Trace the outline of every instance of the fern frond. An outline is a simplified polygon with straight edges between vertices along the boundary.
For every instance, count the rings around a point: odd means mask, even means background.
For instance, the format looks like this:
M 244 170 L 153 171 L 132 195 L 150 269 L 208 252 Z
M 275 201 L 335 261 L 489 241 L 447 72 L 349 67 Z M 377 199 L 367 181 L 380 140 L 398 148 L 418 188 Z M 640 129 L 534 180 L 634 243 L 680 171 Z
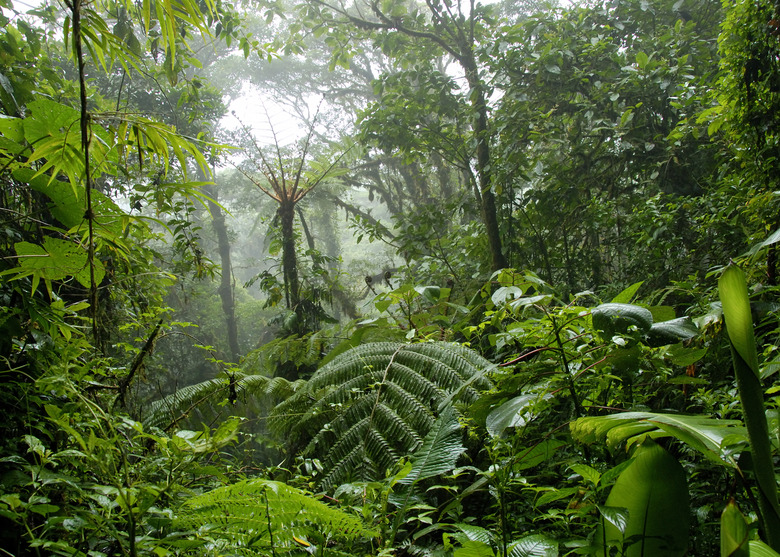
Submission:
M 186 386 L 159 400 L 151 402 L 148 407 L 146 416 L 142 420 L 145 428 L 154 427 L 166 429 L 184 419 L 195 408 L 218 396 L 228 396 L 228 383 L 226 378 L 215 378 L 197 384 Z
M 184 503 L 174 525 L 180 529 L 197 529 L 208 532 L 211 538 L 224 540 L 230 544 L 231 551 L 249 555 L 261 555 L 270 550 L 278 554 L 287 554 L 300 551 L 299 542 L 294 538 L 305 539 L 312 531 L 316 531 L 324 538 L 342 542 L 347 542 L 376 537 L 376 533 L 365 526 L 358 518 L 343 511 L 329 506 L 299 490 L 280 482 L 262 479 L 249 479 L 192 497 Z
M 218 405 L 230 395 L 230 378 L 220 377 L 184 387 L 167 396 L 148 405 L 147 414 L 142 420 L 145 427 L 155 427 L 167 429 L 186 419 L 191 412 L 221 412 Z M 291 396 L 306 383 L 302 381 L 291 382 L 281 377 L 271 378 L 260 375 L 246 375 L 236 371 L 233 378 L 236 397 L 239 402 L 252 404 L 259 398 L 267 398 L 274 402 Z
M 474 352 L 460 345 L 441 342 L 409 345 L 398 343 L 383 342 L 362 345 L 341 353 L 315 372 L 306 387 L 276 407 L 269 420 L 269 426 L 286 435 L 310 440 L 305 452 L 320 458 L 325 470 L 320 486 L 327 488 L 352 479 L 370 480 L 383 477 L 399 458 L 417 451 L 436 421 L 439 408 L 448 406 L 451 399 L 468 403 L 476 399 L 479 389 L 488 389 L 492 385 L 483 373 L 491 364 Z
M 399 480 L 399 484 L 412 484 L 420 480 L 430 478 L 447 472 L 454 468 L 457 458 L 464 452 L 465 448 L 462 443 L 462 437 L 460 431 L 461 427 L 454 409 L 450 406 L 445 409 L 426 436 L 421 447 L 411 456 L 412 468 L 408 474 Z

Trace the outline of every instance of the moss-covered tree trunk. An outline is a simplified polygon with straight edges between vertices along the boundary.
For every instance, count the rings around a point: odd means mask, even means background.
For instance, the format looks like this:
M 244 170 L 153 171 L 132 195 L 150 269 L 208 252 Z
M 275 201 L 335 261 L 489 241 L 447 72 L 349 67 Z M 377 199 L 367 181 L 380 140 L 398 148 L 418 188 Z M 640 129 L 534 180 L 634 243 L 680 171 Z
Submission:
M 214 187 L 207 187 L 206 194 L 215 201 L 209 201 L 209 211 L 212 217 L 212 225 L 217 238 L 221 267 L 221 276 L 220 285 L 218 290 L 224 315 L 225 315 L 227 339 L 230 352 L 231 362 L 237 363 L 240 358 L 240 350 L 238 340 L 237 320 L 235 314 L 235 301 L 232 278 L 231 246 L 224 214 L 218 202 L 218 190 Z
M 493 270 L 498 270 L 507 266 L 507 262 L 503 252 L 502 243 L 500 234 L 495 196 L 492 187 L 492 180 L 490 147 L 487 111 L 483 84 L 478 74 L 478 69 L 470 48 L 461 62 L 465 70 L 466 77 L 471 89 L 470 96 L 473 113 L 473 126 L 477 144 L 476 149 L 477 163 L 476 167 L 480 193 L 481 210 L 489 245 Z
M 287 308 L 294 310 L 298 305 L 300 300 L 299 281 L 295 248 L 294 222 L 295 214 L 295 202 L 288 200 L 281 201 L 277 211 L 279 218 L 281 235 L 282 251 L 282 264 Z

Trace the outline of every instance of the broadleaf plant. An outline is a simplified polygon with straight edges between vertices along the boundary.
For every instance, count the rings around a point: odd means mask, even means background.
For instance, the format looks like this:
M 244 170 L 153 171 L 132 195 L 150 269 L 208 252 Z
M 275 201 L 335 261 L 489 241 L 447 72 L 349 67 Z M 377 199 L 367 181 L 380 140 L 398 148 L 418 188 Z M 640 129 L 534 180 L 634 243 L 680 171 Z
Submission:
M 780 504 L 778 504 L 777 485 L 764 403 L 764 396 L 758 366 L 756 344 L 754 334 L 746 279 L 743 270 L 732 264 L 725 269 L 719 280 L 718 287 L 728 334 L 732 348 L 732 357 L 739 395 L 750 444 L 755 480 L 758 485 L 758 504 L 764 533 L 771 547 L 776 551 L 780 550 Z

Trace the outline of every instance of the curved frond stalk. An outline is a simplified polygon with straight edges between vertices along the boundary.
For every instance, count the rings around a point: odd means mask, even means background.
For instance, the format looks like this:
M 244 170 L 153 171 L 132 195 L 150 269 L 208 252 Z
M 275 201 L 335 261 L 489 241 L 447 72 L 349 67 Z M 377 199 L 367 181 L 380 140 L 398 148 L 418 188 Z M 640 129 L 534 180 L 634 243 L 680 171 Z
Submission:
M 398 343 L 382 342 L 358 346 L 340 354 L 321 367 L 311 378 L 305 388 L 276 407 L 269 418 L 269 426 L 278 433 L 294 438 L 308 440 L 306 453 L 318 456 L 325 470 L 319 484 L 325 489 L 351 480 L 370 480 L 384 477 L 400 458 L 418 450 L 436 422 L 440 411 L 447 409 L 452 399 L 467 403 L 476 399 L 479 390 L 490 388 L 491 383 L 483 374 L 492 365 L 476 353 L 460 345 L 442 342 L 409 345 Z

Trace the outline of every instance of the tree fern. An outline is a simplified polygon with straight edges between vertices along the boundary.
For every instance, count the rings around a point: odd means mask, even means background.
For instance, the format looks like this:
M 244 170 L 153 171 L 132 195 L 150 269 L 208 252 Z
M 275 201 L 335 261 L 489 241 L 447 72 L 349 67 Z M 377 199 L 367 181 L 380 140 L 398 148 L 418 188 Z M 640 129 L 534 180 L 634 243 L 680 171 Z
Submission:
M 454 468 L 457 459 L 465 450 L 462 441 L 462 436 L 460 432 L 460 425 L 452 407 L 447 407 L 426 436 L 421 446 L 411 457 L 412 468 L 404 477 L 399 479 L 398 484 L 413 484 L 418 481 L 436 476 L 447 472 Z
M 220 404 L 231 396 L 231 381 L 229 377 L 221 377 L 184 387 L 165 397 L 149 404 L 143 422 L 145 427 L 158 427 L 166 430 L 187 418 L 191 413 L 210 414 L 223 413 Z M 236 371 L 233 376 L 233 386 L 236 400 L 251 405 L 261 396 L 277 401 L 289 397 L 303 382 L 290 382 L 282 378 L 271 378 L 261 375 L 246 375 Z
M 304 453 L 319 456 L 325 469 L 321 484 L 325 488 L 349 481 L 382 478 L 399 459 L 416 451 L 436 421 L 439 411 L 453 399 L 468 403 L 476 399 L 479 389 L 489 388 L 491 384 L 483 375 L 491 364 L 474 352 L 460 345 L 440 342 L 410 345 L 386 342 L 361 345 L 340 354 L 318 370 L 305 387 L 275 408 L 270 418 L 272 428 L 295 439 L 309 441 Z
M 173 526 L 180 530 L 198 530 L 202 537 L 209 538 L 224 551 L 247 556 L 305 554 L 304 547 L 310 549 L 315 543 L 352 542 L 375 537 L 376 533 L 368 528 L 356 517 L 329 506 L 299 490 L 280 482 L 262 479 L 250 479 L 216 489 L 191 498 L 184 503 Z M 328 548 L 327 554 L 333 555 L 341 553 Z

